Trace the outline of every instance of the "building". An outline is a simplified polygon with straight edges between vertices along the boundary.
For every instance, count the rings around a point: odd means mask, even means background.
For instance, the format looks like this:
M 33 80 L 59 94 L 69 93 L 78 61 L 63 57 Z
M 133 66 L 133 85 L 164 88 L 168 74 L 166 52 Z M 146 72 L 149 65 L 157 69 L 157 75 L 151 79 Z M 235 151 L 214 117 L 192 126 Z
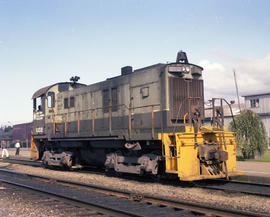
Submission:
M 260 116 L 264 125 L 269 139 L 270 135 L 270 93 L 264 93 L 260 94 L 256 94 L 248 95 L 243 96 L 245 101 L 245 108 L 252 111 Z
M 224 115 L 224 125 L 228 130 L 229 125 L 233 119 L 232 117 L 237 115 L 240 114 L 240 110 L 242 111 L 244 110 L 244 103 L 242 103 L 240 104 L 240 109 L 239 108 L 239 105 L 234 103 L 234 101 L 233 100 L 230 104 L 230 106 L 224 103 L 223 105 Z M 206 110 L 205 111 L 205 118 L 204 120 L 205 124 L 210 125 L 211 123 L 212 117 L 212 113 L 213 111 L 209 105 L 205 105 Z
M 31 139 L 32 122 L 28 123 L 26 123 L 18 124 L 13 126 L 13 133 L 12 131 L 13 140 L 14 142 L 18 140 L 21 142 L 22 146 L 26 147 L 30 147 Z
M 9 147 L 11 143 L 12 145 L 12 141 L 13 129 L 11 126 L 6 126 L 8 127 L 1 127 L 0 130 L 0 144 L 2 140 L 3 141 L 5 141 Z

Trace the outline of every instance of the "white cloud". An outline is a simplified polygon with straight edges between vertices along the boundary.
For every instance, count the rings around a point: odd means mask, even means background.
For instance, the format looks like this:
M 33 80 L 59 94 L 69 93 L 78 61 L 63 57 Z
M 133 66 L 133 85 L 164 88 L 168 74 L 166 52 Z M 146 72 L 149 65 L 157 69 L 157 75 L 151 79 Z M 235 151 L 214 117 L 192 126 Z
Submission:
M 229 100 L 236 98 L 236 93 L 234 81 L 233 70 L 234 68 L 236 71 L 236 73 L 239 91 L 240 96 L 242 95 L 249 94 L 270 92 L 270 53 L 265 58 L 259 59 L 238 59 L 238 63 L 232 62 L 226 65 L 216 62 L 212 62 L 208 60 L 203 60 L 198 64 L 204 67 L 204 74 L 203 72 L 205 91 L 205 99 L 207 100 L 213 97 L 223 97 Z

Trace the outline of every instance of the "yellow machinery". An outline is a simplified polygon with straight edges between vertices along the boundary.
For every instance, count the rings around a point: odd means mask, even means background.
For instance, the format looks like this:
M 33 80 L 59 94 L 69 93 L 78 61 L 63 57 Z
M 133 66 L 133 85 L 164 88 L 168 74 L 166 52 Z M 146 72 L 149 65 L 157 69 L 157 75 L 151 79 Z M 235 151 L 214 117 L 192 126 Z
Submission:
M 213 112 L 212 126 L 200 126 L 199 121 L 193 121 L 193 125 L 185 126 L 185 132 L 175 133 L 160 133 L 159 138 L 163 144 L 163 156 L 165 157 L 166 165 L 166 173 L 177 174 L 180 180 L 187 181 L 216 178 L 228 178 L 232 176 L 244 174 L 236 171 L 236 147 L 235 134 L 232 132 L 225 132 L 222 102 L 225 99 L 219 99 L 221 106 L 215 106 L 215 99 L 212 100 L 213 106 L 212 108 Z M 196 110 L 192 112 L 196 115 Z
M 39 149 L 39 145 L 35 140 L 33 135 L 33 131 L 32 133 L 31 140 L 31 148 L 30 155 L 30 159 L 34 160 L 38 160 L 39 158 L 39 152 L 38 147 Z
M 242 174 L 236 171 L 236 144 L 233 132 L 225 132 L 216 130 L 214 127 L 210 126 L 201 127 L 197 133 L 197 141 L 198 145 L 195 144 L 195 136 L 194 127 L 190 127 L 188 126 L 185 133 L 163 133 L 163 139 L 161 138 L 162 134 L 160 134 L 160 137 L 163 141 L 166 163 L 166 172 L 169 173 L 178 174 L 179 180 L 188 181 L 212 178 L 224 178 Z M 225 140 L 225 146 L 224 144 L 223 133 Z

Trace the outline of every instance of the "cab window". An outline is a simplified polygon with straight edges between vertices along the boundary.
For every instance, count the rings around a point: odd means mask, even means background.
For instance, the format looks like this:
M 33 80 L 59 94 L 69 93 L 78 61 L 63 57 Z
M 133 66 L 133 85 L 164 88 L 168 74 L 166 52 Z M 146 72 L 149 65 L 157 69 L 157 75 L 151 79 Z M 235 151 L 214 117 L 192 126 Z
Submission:
M 39 111 L 37 112 L 42 111 L 42 101 L 41 97 L 37 97 L 39 98 L 35 98 L 33 101 L 33 110 L 35 111 Z
M 55 93 L 53 92 L 49 92 L 48 95 L 47 99 L 48 107 L 49 108 L 54 108 L 55 106 Z

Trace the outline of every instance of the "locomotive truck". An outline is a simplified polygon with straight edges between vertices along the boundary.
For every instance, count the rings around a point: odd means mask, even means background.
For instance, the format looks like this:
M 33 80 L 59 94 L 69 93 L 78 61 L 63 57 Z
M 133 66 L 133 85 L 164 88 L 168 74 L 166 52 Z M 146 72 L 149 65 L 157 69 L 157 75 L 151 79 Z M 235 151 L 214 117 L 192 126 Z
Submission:
M 95 84 L 87 85 L 78 82 L 78 77 L 73 77 L 70 82 L 62 82 L 50 85 L 35 92 L 33 96 L 33 130 L 31 146 L 31 159 L 41 159 L 44 165 L 52 167 L 65 167 L 69 168 L 90 165 L 103 168 L 108 171 L 112 170 L 117 173 L 130 173 L 144 175 L 162 176 L 168 174 L 174 174 L 181 180 L 188 181 L 212 178 L 226 178 L 238 174 L 236 170 L 236 144 L 233 132 L 225 132 L 223 112 L 224 99 L 212 99 L 212 125 L 208 126 L 203 125 L 204 113 L 204 94 L 202 74 L 203 68 L 197 65 L 189 63 L 186 53 L 181 51 L 177 55 L 176 62 L 163 64 L 157 64 L 134 70 L 130 66 L 122 67 L 120 75 Z

